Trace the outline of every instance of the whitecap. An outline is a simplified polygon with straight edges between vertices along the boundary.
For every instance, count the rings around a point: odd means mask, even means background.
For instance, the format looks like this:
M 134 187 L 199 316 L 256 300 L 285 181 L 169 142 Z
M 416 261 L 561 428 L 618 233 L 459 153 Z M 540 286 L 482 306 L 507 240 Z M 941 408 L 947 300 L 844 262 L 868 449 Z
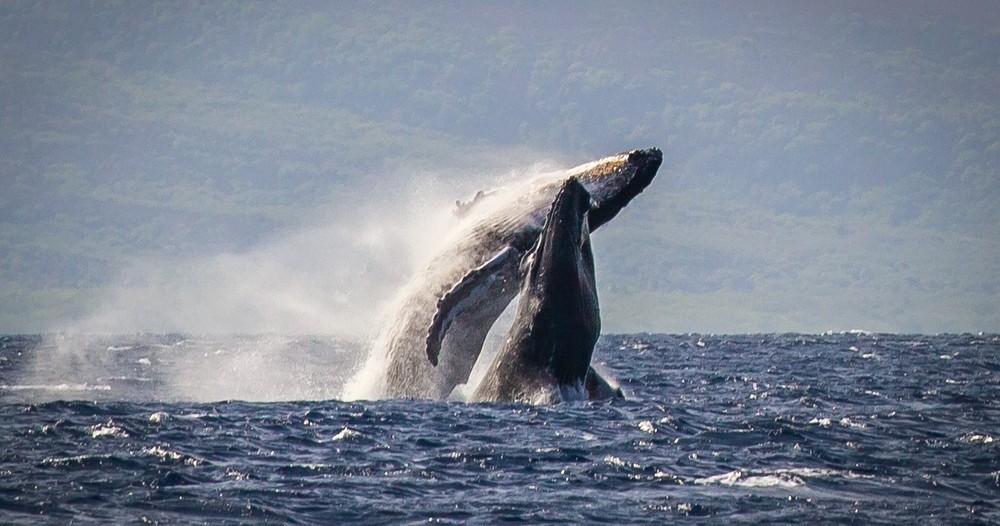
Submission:
M 642 431 L 646 433 L 653 434 L 657 432 L 657 430 L 651 421 L 647 420 L 643 420 L 638 424 L 638 428 Z
M 332 441 L 342 441 L 349 440 L 361 437 L 363 435 L 359 432 L 351 429 L 345 426 L 343 429 L 331 438 Z
M 112 455 L 79 455 L 67 457 L 49 457 L 45 458 L 40 462 L 44 465 L 59 467 L 63 467 L 71 465 L 81 465 L 93 459 L 98 460 L 110 459 Z
M 677 475 L 657 469 L 653 476 L 654 480 L 668 479 L 669 480 L 675 481 L 683 485 L 683 481 Z
M 708 485 L 715 484 L 727 486 L 764 488 L 768 487 L 791 488 L 806 485 L 805 478 L 826 477 L 838 475 L 838 472 L 832 470 L 809 468 L 791 468 L 778 470 L 758 472 L 754 473 L 737 470 L 718 475 L 697 479 L 693 483 L 701 485 Z
M 249 474 L 236 470 L 230 467 L 226 471 L 226 476 L 232 477 L 236 480 L 241 481 L 247 480 L 250 478 Z
M 142 450 L 143 453 L 149 455 L 159 458 L 162 460 L 172 460 L 177 461 L 182 459 L 183 455 L 177 452 L 165 449 L 159 446 L 153 446 Z
M 217 415 L 210 413 L 189 413 L 187 414 L 179 415 L 180 418 L 196 420 L 199 420 L 207 418 L 213 418 L 217 416 Z
M 716 475 L 697 479 L 693 482 L 696 484 L 703 485 L 718 484 L 730 486 L 734 485 L 742 476 L 742 472 L 738 470 L 735 470 L 724 474 Z
M 862 429 L 867 427 L 866 423 L 861 423 L 852 421 L 849 417 L 843 417 L 839 422 L 841 426 L 853 428 L 860 428 Z
M 152 446 L 154 447 L 145 448 L 141 451 L 145 454 L 156 457 L 164 461 L 182 462 L 187 465 L 196 467 L 201 465 L 203 461 L 187 455 L 159 446 Z
M 114 425 L 110 420 L 106 423 L 102 423 L 91 427 L 92 438 L 101 438 L 105 437 L 120 438 L 126 438 L 129 436 L 125 430 L 120 427 Z
M 765 475 L 745 477 L 736 483 L 737 486 L 744 487 L 772 487 L 791 488 L 805 485 L 805 481 L 801 477 L 783 473 L 772 475 Z
M 630 468 L 637 469 L 641 467 L 637 464 L 623 460 L 619 457 L 611 455 L 604 456 L 603 462 L 619 468 Z

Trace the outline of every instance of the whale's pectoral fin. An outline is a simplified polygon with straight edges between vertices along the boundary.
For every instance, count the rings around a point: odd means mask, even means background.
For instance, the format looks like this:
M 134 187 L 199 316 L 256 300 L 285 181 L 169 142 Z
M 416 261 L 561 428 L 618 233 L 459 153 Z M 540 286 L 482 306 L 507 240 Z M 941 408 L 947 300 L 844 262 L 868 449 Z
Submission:
M 427 334 L 426 343 L 427 356 L 432 364 L 437 366 L 443 340 L 455 319 L 467 308 L 482 299 L 480 295 L 492 289 L 497 285 L 496 281 L 508 279 L 509 272 L 504 271 L 508 265 L 517 265 L 520 259 L 520 251 L 512 246 L 508 246 L 491 259 L 469 272 L 442 297 L 438 300 L 437 307 Z

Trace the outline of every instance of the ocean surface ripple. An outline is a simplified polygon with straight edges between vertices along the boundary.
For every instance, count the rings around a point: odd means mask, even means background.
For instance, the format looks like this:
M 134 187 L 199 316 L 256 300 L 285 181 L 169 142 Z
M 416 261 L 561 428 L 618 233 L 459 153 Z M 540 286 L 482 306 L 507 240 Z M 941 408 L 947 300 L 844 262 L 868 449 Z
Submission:
M 503 523 L 660 524 L 671 521 L 698 524 L 1000 524 L 1000 337 L 993 335 L 914 336 L 854 332 L 818 335 L 603 335 L 594 358 L 621 380 L 629 400 L 541 407 L 404 400 L 345 402 L 333 400 L 361 354 L 358 344 L 325 338 L 246 336 L 215 338 L 178 335 L 134 335 L 104 338 L 0 336 L 0 524 L 488 524 Z

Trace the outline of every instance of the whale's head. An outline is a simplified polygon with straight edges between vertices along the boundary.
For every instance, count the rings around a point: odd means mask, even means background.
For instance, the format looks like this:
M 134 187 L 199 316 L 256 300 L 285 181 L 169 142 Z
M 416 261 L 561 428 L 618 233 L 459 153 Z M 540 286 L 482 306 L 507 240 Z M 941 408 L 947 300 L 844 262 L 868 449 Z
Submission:
M 540 229 L 550 204 L 557 193 L 567 179 L 575 178 L 591 196 L 592 204 L 589 222 L 591 229 L 596 229 L 611 220 L 634 198 L 650 184 L 662 162 L 662 152 L 655 147 L 628 151 L 583 164 L 570 169 L 539 175 L 523 184 L 477 192 L 471 199 L 456 202 L 455 215 L 460 218 L 475 217 L 469 224 L 474 224 L 480 219 L 513 226 L 526 219 L 536 230 Z
M 591 195 L 592 205 L 589 214 L 589 225 L 593 231 L 616 216 L 628 203 L 648 186 L 655 176 L 662 161 L 662 152 L 656 148 L 634 150 L 611 156 L 576 167 L 567 171 L 564 177 L 575 177 Z

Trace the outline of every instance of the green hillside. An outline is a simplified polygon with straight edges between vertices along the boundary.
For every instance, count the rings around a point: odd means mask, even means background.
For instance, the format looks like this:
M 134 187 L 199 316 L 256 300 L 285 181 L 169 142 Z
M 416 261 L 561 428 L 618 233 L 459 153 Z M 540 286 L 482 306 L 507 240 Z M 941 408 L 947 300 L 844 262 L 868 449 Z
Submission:
M 244 254 L 317 225 L 317 218 L 347 223 L 426 176 L 438 181 L 441 206 L 518 168 L 553 161 L 565 166 L 633 147 L 660 146 L 667 157 L 659 179 L 622 216 L 595 237 L 605 328 L 612 331 L 755 331 L 865 328 L 896 331 L 1000 330 L 1000 285 L 1000 165 L 1000 7 L 986 2 L 779 3 L 629 2 L 624 3 L 168 2 L 8 2 L 0 4 L 0 331 L 42 331 L 93 312 L 138 261 L 166 266 L 222 254 Z

